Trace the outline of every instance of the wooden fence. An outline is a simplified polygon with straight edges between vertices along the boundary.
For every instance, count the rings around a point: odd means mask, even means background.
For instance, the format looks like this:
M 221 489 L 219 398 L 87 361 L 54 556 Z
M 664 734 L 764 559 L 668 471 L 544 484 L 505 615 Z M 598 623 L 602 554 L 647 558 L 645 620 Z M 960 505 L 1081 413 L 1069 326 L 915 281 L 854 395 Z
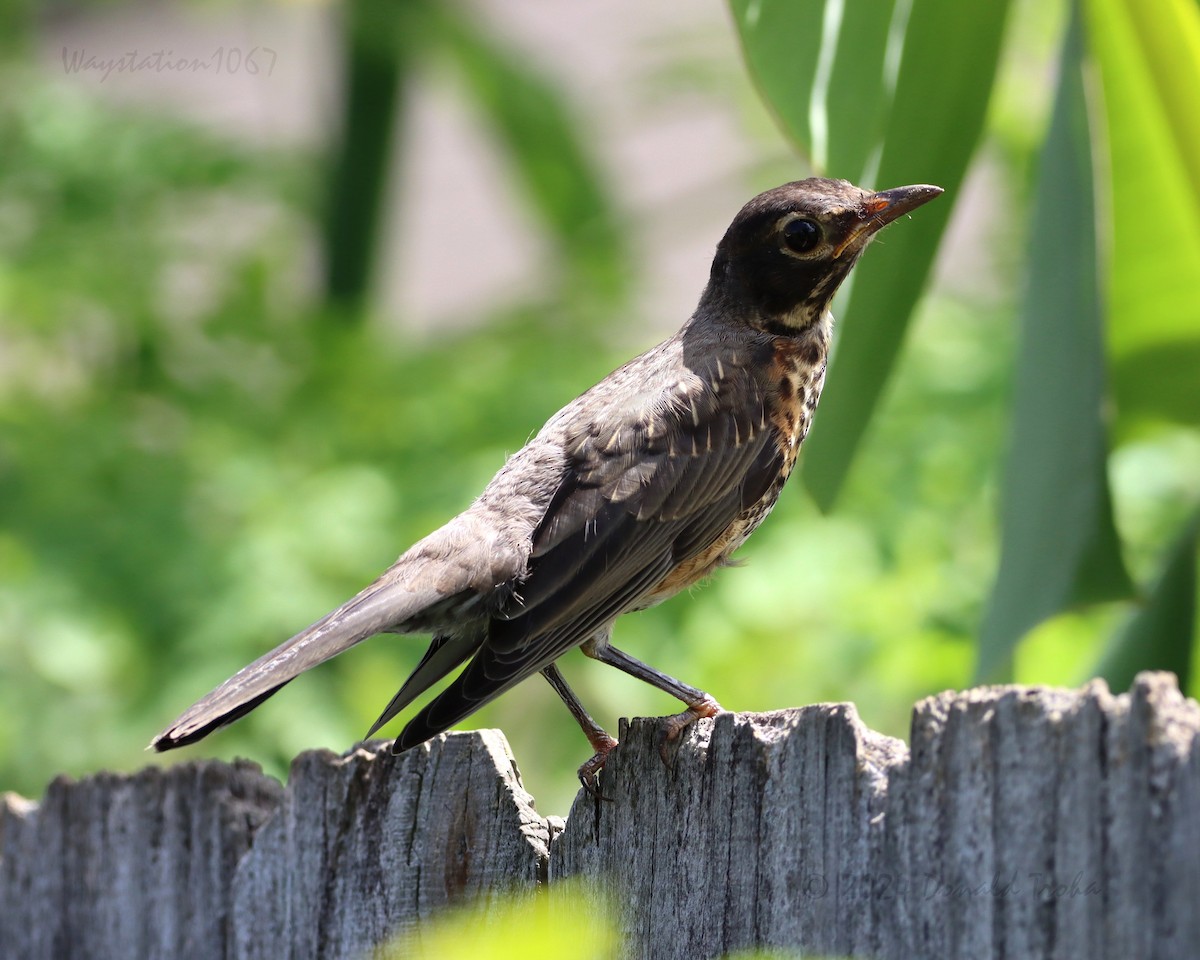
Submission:
M 1128 694 L 1114 696 L 1098 681 L 1080 690 L 996 686 L 931 697 L 915 706 L 910 745 L 866 730 L 850 704 L 819 705 L 764 714 L 726 715 L 695 725 L 665 767 L 655 747 L 655 721 L 632 721 L 604 774 L 605 803 L 580 794 L 565 823 L 538 814 L 497 731 L 446 735 L 397 759 L 369 744 L 342 757 L 313 751 L 295 759 L 286 789 L 247 763 L 190 762 L 122 777 L 103 773 L 81 781 L 55 780 L 38 804 L 7 794 L 0 809 L 0 958 L 19 960 L 79 958 L 351 958 L 397 936 L 419 937 L 420 924 L 449 904 L 529 890 L 581 874 L 602 884 L 624 940 L 621 956 L 699 960 L 754 947 L 795 953 L 888 958 L 1179 958 L 1200 955 L 1200 705 L 1181 696 L 1170 674 L 1142 674 Z M 563 910 L 581 910 L 578 889 Z

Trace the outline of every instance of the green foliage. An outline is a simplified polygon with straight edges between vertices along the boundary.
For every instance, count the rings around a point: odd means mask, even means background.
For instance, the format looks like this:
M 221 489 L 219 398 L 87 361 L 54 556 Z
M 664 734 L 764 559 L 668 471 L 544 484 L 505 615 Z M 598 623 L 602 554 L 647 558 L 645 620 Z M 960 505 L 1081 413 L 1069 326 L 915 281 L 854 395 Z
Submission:
M 1109 340 L 1118 413 L 1117 430 L 1128 434 L 1164 420 L 1200 427 L 1200 407 L 1196 388 L 1200 359 L 1200 305 L 1195 280 L 1200 274 L 1200 116 L 1193 91 L 1200 89 L 1200 11 L 1190 0 L 1157 0 L 1147 4 L 1134 0 L 1089 0 L 1084 4 L 1096 65 L 1103 83 L 1103 118 L 1108 127 L 1111 158 L 1111 254 Z
M 0 99 L 0 710 L 0 785 L 36 794 L 52 773 L 141 766 L 148 738 L 199 694 L 360 588 L 409 544 L 461 509 L 548 415 L 650 341 L 622 300 L 638 278 L 615 201 L 592 166 L 584 119 L 547 82 L 455 6 L 411 3 L 406 72 L 435 65 L 476 108 L 549 244 L 540 293 L 424 341 L 325 308 L 311 265 L 332 176 L 320 157 L 224 143 L 167 117 L 117 111 L 10 64 Z M 714 693 L 729 709 L 767 709 L 826 699 L 853 699 L 870 725 L 902 736 L 914 698 L 970 680 L 980 617 L 1002 539 L 1007 564 L 1055 586 L 1048 602 L 1011 588 L 1013 620 L 993 649 L 1012 653 L 1020 679 L 1069 683 L 1091 673 L 1106 634 L 1120 623 L 1103 668 L 1115 683 L 1143 664 L 1191 669 L 1195 540 L 1181 533 L 1200 500 L 1193 351 L 1196 344 L 1194 130 L 1185 127 L 1195 8 L 1168 0 L 1086 3 L 1081 59 L 1104 79 L 1104 100 L 1088 100 L 1089 149 L 1082 148 L 1080 105 L 1043 140 L 1028 85 L 1060 24 L 1041 7 L 1015 5 L 1011 36 L 1004 38 L 1005 5 L 908 4 L 763 2 L 734 4 L 755 79 L 790 134 L 833 174 L 881 182 L 961 183 L 983 124 L 990 187 L 1012 213 L 997 236 L 991 295 L 968 280 L 925 302 L 900 340 L 957 190 L 874 244 L 839 315 L 842 346 L 813 444 L 823 504 L 838 490 L 838 513 L 826 516 L 794 486 L 744 551 L 748 569 L 722 571 L 709 587 L 618 624 L 620 646 Z M 343 750 L 364 731 L 419 657 L 423 639 L 382 637 L 337 658 L 198 749 L 204 756 L 247 754 L 280 774 L 295 751 L 321 745 Z M 586 747 L 546 685 L 532 680 L 467 722 L 502 726 L 544 811 L 566 809 Z M 1124 555 L 1146 602 L 1077 608 L 1043 622 L 1014 652 L 1015 635 L 1098 582 L 1081 544 L 1101 542 L 1106 471 Z M 571 655 L 563 667 L 600 722 L 676 709 L 658 691 Z M 1042 471 L 996 479 L 1007 437 Z M 1093 156 L 1097 199 L 1065 171 Z M 1086 207 L 1102 252 L 1089 268 Z M 1002 87 L 987 118 L 998 49 Z M 1025 179 L 1031 168 L 1039 185 L 1035 209 Z M 1016 516 L 1041 518 L 1018 536 Z M 1023 302 L 1020 345 L 1011 319 Z M 674 72 L 704 75 L 704 62 Z
M 448 337 L 426 346 L 396 342 L 374 327 L 350 328 L 306 303 L 296 291 L 317 181 L 307 158 L 238 151 L 162 118 L 142 119 L 104 111 L 62 91 L 43 86 L 3 113 L 0 206 L 9 222 L 0 284 L 8 374 L 0 400 L 0 548 L 5 712 L 0 729 L 5 784 L 36 791 L 52 769 L 137 764 L 153 730 L 205 687 L 373 578 L 404 547 L 464 507 L 493 472 L 555 408 L 616 363 L 563 303 L 513 305 L 478 336 Z M 295 712 L 230 738 L 226 746 L 277 763 L 322 739 L 334 747 L 353 743 L 417 650 L 409 643 L 396 664 L 385 649 L 348 668 L 365 675 L 345 688 L 331 673 L 295 698 Z M 530 370 L 553 352 L 577 361 Z
M 345 72 L 344 119 L 332 173 L 326 212 L 327 293 L 334 304 L 352 309 L 342 316 L 361 317 L 377 255 L 380 216 L 384 208 L 397 114 L 415 75 L 432 64 L 447 62 L 462 79 L 461 89 L 474 104 L 527 201 L 530 211 L 556 242 L 554 248 L 563 269 L 559 282 L 572 285 L 581 299 L 614 308 L 624 294 L 628 274 L 627 253 L 611 200 L 574 115 L 558 90 L 512 50 L 480 28 L 479 20 L 454 4 L 416 0 L 365 0 L 347 5 L 344 12 Z
M 1072 39 L 1063 46 L 1058 103 L 1041 151 L 1026 275 L 1021 352 L 1017 359 L 1008 461 L 1001 500 L 1002 561 L 980 637 L 977 676 L 1005 674 L 1015 645 L 1032 627 L 1072 607 L 1130 596 L 1131 587 L 1113 514 L 1108 437 L 1114 397 L 1116 437 L 1162 435 L 1166 421 L 1195 426 L 1200 308 L 1193 286 L 1200 273 L 1200 146 L 1194 92 L 1200 85 L 1200 10 L 1185 0 L 1089 0 L 1072 5 Z M 806 450 L 805 477 L 820 503 L 829 503 L 838 490 L 900 346 L 907 317 L 981 131 L 1004 31 L 1006 4 L 969 5 L 923 0 L 897 5 L 731 1 L 750 65 L 785 130 L 808 149 L 818 169 L 837 157 L 841 176 L 860 170 L 883 186 L 922 179 L 949 187 L 939 217 L 917 217 L 904 242 L 872 253 L 856 275 L 818 424 Z M 1177 589 L 1170 604 L 1123 633 L 1122 676 L 1137 663 L 1189 666 L 1196 632 Z M 1124 535 L 1138 556 L 1163 550 L 1163 538 L 1149 551 L 1141 529 Z M 1171 512 L 1176 526 L 1200 497 L 1194 485 Z M 838 64 L 872 50 L 867 68 L 839 70 Z M 1099 76 L 1091 103 L 1082 74 Z M 1137 513 L 1141 492 L 1129 491 L 1129 514 Z M 1110 366 L 1117 386 L 1110 396 Z
M 584 960 L 609 960 L 617 957 L 617 936 L 602 896 L 595 887 L 579 881 L 567 881 L 529 895 L 514 896 L 506 900 L 495 898 L 486 903 L 447 912 L 434 923 L 422 926 L 419 930 L 376 952 L 377 960 L 412 958 L 424 960 L 558 960 L 567 956 Z
M 475 19 L 452 5 L 438 4 L 431 9 L 438 37 L 502 150 L 535 215 L 554 238 L 565 276 L 579 303 L 593 302 L 614 309 L 625 293 L 629 274 L 628 251 L 611 199 L 587 149 L 576 120 L 553 86 L 476 26 Z
M 358 316 L 370 291 L 385 203 L 397 113 L 408 82 L 414 50 L 406 39 L 413 25 L 414 3 L 394 0 L 361 0 L 344 5 L 340 13 L 343 49 L 341 130 L 332 167 L 325 213 L 326 295 L 331 302 L 347 307 L 346 316 Z
M 1194 645 L 1188 641 L 1197 634 L 1196 607 L 1198 535 L 1200 531 L 1200 514 L 1196 514 L 1168 553 L 1164 567 L 1142 606 L 1130 615 L 1096 669 L 1096 674 L 1105 678 L 1112 689 L 1128 689 L 1138 671 L 1148 669 L 1167 670 L 1181 677 L 1193 676 Z
M 1008 5 L 1000 0 L 979 6 L 951 0 L 916 0 L 910 5 L 733 1 L 749 64 L 785 126 L 811 155 L 815 169 L 858 182 L 872 180 L 886 187 L 926 182 L 942 185 L 952 197 L 958 191 L 982 129 Z M 938 201 L 907 225 L 903 243 L 881 244 L 856 269 L 850 290 L 837 312 L 855 318 L 840 331 L 821 410 L 805 449 L 803 477 L 820 505 L 831 507 L 896 360 L 910 315 L 924 284 L 953 205 Z
M 398 960 L 403 957 L 418 960 L 557 960 L 568 957 L 580 960 L 616 960 L 621 954 L 618 933 L 602 887 L 573 878 L 533 893 L 491 898 L 486 902 L 452 910 L 373 953 L 375 960 Z M 739 951 L 728 956 L 728 960 L 803 960 L 798 953 L 777 951 Z M 810 954 L 807 960 L 821 960 Z
M 1081 67 L 1082 45 L 1077 20 L 1067 34 L 1051 125 L 1042 152 L 1030 241 L 1030 274 L 1022 310 L 1022 334 L 1014 387 L 1012 439 L 1001 492 L 1001 521 L 1005 536 L 999 570 L 980 636 L 979 675 L 992 678 L 1005 669 L 1016 641 L 1031 628 L 1074 602 L 1128 598 L 1133 590 L 1119 553 L 1106 468 L 1107 432 L 1102 413 L 1105 389 L 1101 298 L 1097 262 L 1096 218 L 1089 129 Z

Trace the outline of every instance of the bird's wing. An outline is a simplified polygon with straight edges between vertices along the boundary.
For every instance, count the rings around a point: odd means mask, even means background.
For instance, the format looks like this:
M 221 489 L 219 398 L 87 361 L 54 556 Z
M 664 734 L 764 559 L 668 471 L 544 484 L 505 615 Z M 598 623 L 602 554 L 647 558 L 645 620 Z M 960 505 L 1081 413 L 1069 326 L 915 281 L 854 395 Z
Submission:
M 641 414 L 619 411 L 607 429 L 601 416 L 567 436 L 569 467 L 536 532 L 527 575 L 516 585 L 514 600 L 493 619 L 487 641 L 453 683 L 414 717 L 397 740 L 396 749 L 404 750 L 452 726 L 490 700 L 607 626 L 616 616 L 639 605 L 672 570 L 714 543 L 744 508 L 758 501 L 779 475 L 782 456 L 769 428 L 761 385 L 746 373 L 737 383 L 699 376 L 678 383 Z

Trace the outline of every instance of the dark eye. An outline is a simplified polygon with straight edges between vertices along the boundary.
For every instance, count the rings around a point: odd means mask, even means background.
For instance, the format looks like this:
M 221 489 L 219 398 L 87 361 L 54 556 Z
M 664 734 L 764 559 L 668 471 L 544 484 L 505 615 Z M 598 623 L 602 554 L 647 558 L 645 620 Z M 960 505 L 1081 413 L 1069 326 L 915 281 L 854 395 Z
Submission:
M 788 249 L 796 253 L 807 253 L 814 249 L 821 240 L 821 232 L 819 226 L 811 220 L 803 219 L 795 219 L 787 223 L 782 229 L 783 241 Z

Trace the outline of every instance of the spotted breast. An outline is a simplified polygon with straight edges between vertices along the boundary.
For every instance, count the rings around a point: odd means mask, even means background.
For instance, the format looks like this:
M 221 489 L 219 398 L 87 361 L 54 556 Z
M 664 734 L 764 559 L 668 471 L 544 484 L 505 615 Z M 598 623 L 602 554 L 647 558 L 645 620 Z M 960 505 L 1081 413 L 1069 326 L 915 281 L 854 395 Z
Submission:
M 771 348 L 771 359 L 765 372 L 766 419 L 781 457 L 779 472 L 759 499 L 740 512 L 721 535 L 707 547 L 679 565 L 651 592 L 643 606 L 654 605 L 701 581 L 727 562 L 731 554 L 741 546 L 770 513 L 795 465 L 799 448 L 807 435 L 823 388 L 829 345 L 829 327 L 828 323 L 815 325 L 799 337 L 776 337 Z
M 729 545 L 725 557 L 742 544 L 772 510 L 795 465 L 799 449 L 807 435 L 823 388 L 828 354 L 828 332 L 818 327 L 804 338 L 779 338 L 774 344 L 772 362 L 768 376 L 776 387 L 768 411 L 769 420 L 774 430 L 774 439 L 783 458 L 778 478 L 771 484 L 763 496 L 736 518 L 727 535 Z

